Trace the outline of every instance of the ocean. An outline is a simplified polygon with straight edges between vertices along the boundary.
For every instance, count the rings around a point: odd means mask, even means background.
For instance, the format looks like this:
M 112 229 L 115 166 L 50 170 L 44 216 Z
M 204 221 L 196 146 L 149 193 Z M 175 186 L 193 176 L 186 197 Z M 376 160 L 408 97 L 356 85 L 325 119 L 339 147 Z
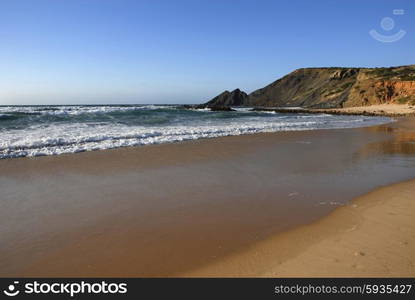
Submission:
M 390 122 L 390 117 L 345 116 L 322 114 L 289 114 L 251 111 L 247 108 L 236 108 L 236 112 L 213 112 L 207 109 L 195 110 L 184 109 L 179 105 L 76 105 L 64 106 L 51 105 L 47 106 L 0 106 L 0 159 L 64 154 L 131 146 L 177 142 L 197 139 L 268 132 L 344 128 L 370 126 Z

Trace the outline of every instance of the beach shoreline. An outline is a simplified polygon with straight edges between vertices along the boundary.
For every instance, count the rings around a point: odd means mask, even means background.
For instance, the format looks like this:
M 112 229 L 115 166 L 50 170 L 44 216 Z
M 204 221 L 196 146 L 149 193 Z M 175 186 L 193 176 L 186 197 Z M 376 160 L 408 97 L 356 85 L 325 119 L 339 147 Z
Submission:
M 337 277 L 415 277 L 415 225 L 413 221 L 415 217 L 415 180 L 410 180 L 378 188 L 366 194 L 353 199 L 349 204 L 338 208 L 326 216 L 310 224 L 304 225 L 282 233 L 271 238 L 260 242 L 246 250 L 208 266 L 183 274 L 183 277 L 316 277 L 324 278 Z M 246 266 L 255 266 L 250 269 Z
M 254 110 L 257 111 L 271 111 L 281 113 L 286 113 L 299 114 L 303 113 L 314 114 L 320 114 L 322 113 L 334 115 L 350 115 L 373 116 L 382 116 L 395 118 L 404 117 L 411 117 L 415 116 L 415 106 L 408 104 L 381 104 L 377 105 L 363 106 L 356 107 L 334 108 L 310 108 L 312 109 L 304 108 L 299 109 L 297 108 L 282 108 L 260 107 L 255 107 Z
M 0 184 L 4 199 L 1 205 L 1 277 L 75 276 L 96 277 L 237 276 L 406 276 L 413 275 L 413 267 L 385 272 L 368 268 L 363 272 L 360 264 L 338 264 L 344 272 L 329 268 L 331 273 L 303 273 L 298 265 L 311 255 L 321 254 L 321 250 L 306 252 L 313 245 L 320 247 L 325 238 L 336 235 L 320 226 L 310 235 L 311 228 L 297 234 L 308 244 L 295 250 L 289 247 L 295 239 L 292 231 L 316 227 L 315 222 L 333 222 L 342 228 L 343 224 L 325 220 L 341 219 L 341 212 L 350 208 L 349 201 L 381 186 L 393 184 L 413 178 L 414 136 L 414 118 L 405 118 L 392 123 L 372 127 L 290 132 L 266 133 L 210 139 L 64 155 L 0 160 Z M 277 261 L 275 241 L 288 235 L 286 246 L 280 250 L 291 254 L 289 259 Z M 408 249 L 412 249 L 413 228 L 398 240 Z M 358 248 L 353 253 L 353 258 L 368 257 L 372 251 Z M 317 236 L 317 240 L 309 240 L 306 236 Z M 410 182 L 409 195 L 413 192 Z

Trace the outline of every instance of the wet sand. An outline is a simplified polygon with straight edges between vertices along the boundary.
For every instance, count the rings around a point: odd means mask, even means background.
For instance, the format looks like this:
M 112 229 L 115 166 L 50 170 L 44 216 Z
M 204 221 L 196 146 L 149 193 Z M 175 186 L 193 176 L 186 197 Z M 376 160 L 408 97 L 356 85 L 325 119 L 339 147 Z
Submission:
M 301 276 L 301 267 L 294 264 L 290 267 L 289 262 L 309 253 L 304 251 L 327 236 L 333 236 L 330 223 L 320 226 L 318 238 L 314 241 L 308 231 L 301 235 L 304 242 L 293 250 L 288 242 L 281 244 L 272 242 L 294 230 L 316 226 L 314 222 L 323 222 L 339 213 L 338 207 L 344 210 L 349 201 L 378 187 L 414 178 L 415 156 L 415 123 L 413 119 L 405 119 L 395 123 L 367 128 L 274 133 L 220 138 L 215 139 L 47 157 L 0 160 L 0 276 L 195 276 Z M 407 226 L 408 232 L 401 239 L 403 243 L 415 234 L 413 228 Z M 280 246 L 291 254 L 286 259 L 277 254 Z M 356 275 L 344 266 L 344 273 L 332 271 L 334 275 Z M 340 227 L 350 221 L 346 218 L 336 217 Z M 259 261 L 252 258 L 258 255 L 267 257 Z M 269 254 L 264 256 L 258 249 L 263 249 Z M 362 246 L 354 251 L 368 251 Z
M 340 207 L 327 216 L 309 225 L 301 226 L 260 242 L 237 254 L 227 257 L 212 264 L 187 273 L 182 275 L 189 277 L 195 276 L 262 277 L 415 277 L 415 180 L 412 180 L 377 189 L 356 199 L 348 205 Z

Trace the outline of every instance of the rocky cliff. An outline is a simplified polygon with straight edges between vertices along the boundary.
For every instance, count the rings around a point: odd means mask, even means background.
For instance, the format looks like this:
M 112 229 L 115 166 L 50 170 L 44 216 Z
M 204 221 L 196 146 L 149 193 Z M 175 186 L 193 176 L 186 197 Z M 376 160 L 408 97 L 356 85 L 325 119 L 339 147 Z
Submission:
M 278 107 L 289 106 L 315 108 L 332 108 L 362 106 L 387 103 L 408 103 L 415 104 L 415 65 L 408 66 L 385 68 L 305 68 L 296 70 L 265 87 L 257 90 L 248 95 L 238 89 L 232 92 L 224 92 L 204 105 L 209 107 L 220 106 L 257 106 Z
M 211 100 L 204 104 L 208 107 L 219 107 L 223 106 L 227 107 L 232 106 L 245 106 L 248 100 L 248 95 L 244 92 L 238 89 L 236 89 L 231 92 L 227 91 L 226 91 L 220 94 Z

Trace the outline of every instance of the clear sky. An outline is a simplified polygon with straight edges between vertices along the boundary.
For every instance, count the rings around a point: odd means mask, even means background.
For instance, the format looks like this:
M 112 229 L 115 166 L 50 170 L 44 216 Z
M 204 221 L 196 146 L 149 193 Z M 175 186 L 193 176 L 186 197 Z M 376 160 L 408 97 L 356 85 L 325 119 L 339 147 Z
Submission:
M 0 104 L 133 103 L 199 103 L 208 100 L 220 92 L 237 88 L 250 92 L 267 84 L 297 68 L 324 66 L 353 66 L 372 67 L 415 64 L 415 0 L 294 0 L 280 1 L 206 0 L 202 1 L 144 0 L 0 0 Z M 380 42 L 369 35 L 370 29 L 375 29 L 381 34 L 390 36 L 403 29 L 407 34 L 398 41 L 391 43 Z M 393 14 L 393 9 L 404 9 L 404 14 Z M 390 19 L 381 26 L 380 21 L 386 17 Z M 391 29 L 391 18 L 395 26 Z

